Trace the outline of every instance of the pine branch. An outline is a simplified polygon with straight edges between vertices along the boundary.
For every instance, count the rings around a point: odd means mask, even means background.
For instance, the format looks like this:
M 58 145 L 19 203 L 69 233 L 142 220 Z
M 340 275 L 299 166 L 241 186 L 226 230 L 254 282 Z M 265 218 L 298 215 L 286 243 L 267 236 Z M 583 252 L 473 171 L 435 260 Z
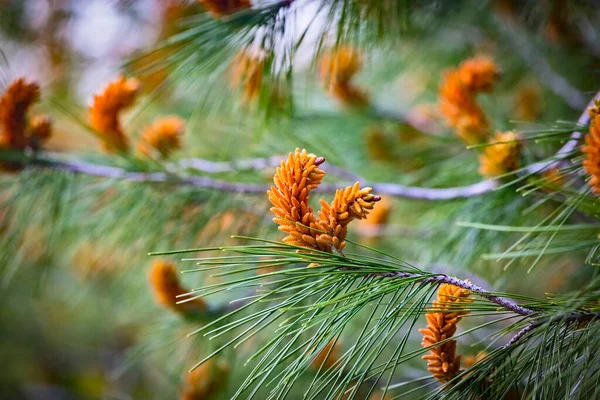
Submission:
M 600 313 L 587 311 L 574 304 L 555 299 L 550 302 L 522 296 L 518 297 L 530 302 L 530 306 L 522 306 L 511 300 L 509 295 L 491 292 L 470 282 L 445 275 L 426 272 L 384 253 L 384 258 L 321 252 L 273 241 L 246 238 L 260 243 L 247 246 L 223 247 L 223 251 L 239 255 L 189 259 L 197 261 L 201 268 L 231 270 L 215 276 L 245 274 L 251 268 L 273 265 L 280 267 L 278 271 L 258 276 L 240 276 L 229 281 L 197 289 L 188 294 L 190 299 L 202 297 L 225 291 L 260 287 L 261 291 L 239 310 L 245 309 L 253 304 L 275 301 L 274 305 L 260 308 L 222 328 L 219 321 L 233 315 L 227 315 L 194 332 L 216 337 L 249 324 L 253 324 L 226 345 L 231 345 L 239 340 L 245 340 L 245 333 L 260 323 L 260 330 L 282 317 L 279 340 L 272 340 L 259 350 L 251 359 L 262 357 L 260 364 L 268 367 L 257 367 L 240 387 L 238 393 L 243 392 L 259 379 L 263 382 L 284 359 L 295 359 L 290 367 L 273 378 L 273 382 L 291 382 L 306 362 L 302 360 L 307 354 L 296 354 L 292 347 L 301 334 L 311 332 L 310 339 L 297 345 L 296 349 L 312 348 L 331 339 L 352 317 L 370 306 L 373 325 L 367 322 L 355 342 L 336 365 L 326 371 L 315 387 L 312 399 L 323 390 L 329 390 L 327 398 L 340 392 L 350 382 L 359 386 L 374 377 L 378 380 L 384 372 L 426 351 L 428 347 L 408 352 L 403 351 L 409 334 L 420 316 L 431 311 L 427 304 L 432 293 L 440 284 L 449 284 L 465 289 L 487 302 L 475 301 L 464 309 L 472 312 L 476 310 L 489 314 L 509 315 L 474 328 L 465 334 L 508 319 L 522 317 L 512 328 L 530 320 L 529 325 L 520 331 L 509 341 L 511 348 L 501 347 L 493 352 L 513 351 L 522 344 L 522 338 L 539 327 L 550 326 L 561 330 L 565 323 L 598 321 Z M 406 323 L 408 329 L 395 354 L 381 364 L 372 365 L 391 339 Z M 383 300 L 388 295 L 392 296 L 379 317 L 374 316 Z M 289 337 L 285 348 L 279 350 L 277 344 Z M 284 391 L 288 383 L 276 386 L 275 391 Z M 201 252 L 215 249 L 194 249 L 180 252 Z M 489 376 L 489 372 L 480 372 L 483 377 Z M 292 312 L 286 320 L 285 311 Z M 503 329 L 499 335 L 509 333 Z M 532 346 L 529 340 L 524 345 Z M 208 355 L 200 364 L 213 355 Z M 277 354 L 269 355 L 272 350 Z
M 64 161 L 40 155 L 34 158 L 20 157 L 36 166 L 67 171 L 86 175 L 126 180 L 134 182 L 161 182 L 201 187 L 203 188 L 242 193 L 265 193 L 270 187 L 269 185 L 255 184 L 228 181 L 201 176 L 182 176 L 169 172 L 144 172 L 128 171 L 122 168 L 109 166 L 74 160 Z M 392 183 L 376 182 L 364 184 L 372 187 L 378 194 L 389 195 L 404 198 L 436 201 L 457 199 L 473 197 L 484 194 L 493 190 L 499 186 L 499 181 L 493 180 L 487 180 L 470 185 L 448 188 L 427 188 L 406 186 Z M 184 165 L 193 165 L 208 169 L 230 168 L 222 164 L 202 163 L 194 164 L 194 161 L 187 160 Z M 340 187 L 335 184 L 322 184 L 314 191 L 318 192 L 333 193 Z M 332 168 L 338 174 L 349 178 L 351 174 L 338 167 Z M 263 162 L 259 160 L 256 164 Z M 330 166 L 329 171 L 333 171 Z
M 461 288 L 466 289 L 483 297 L 507 310 L 508 310 L 520 315 L 527 316 L 534 314 L 536 311 L 519 305 L 506 299 L 493 294 L 481 287 L 464 280 L 448 276 L 444 274 L 439 274 L 423 279 L 422 283 L 450 284 Z M 371 275 L 382 277 L 406 279 L 415 278 L 422 278 L 423 274 L 418 274 L 402 272 L 387 272 L 383 273 L 374 273 Z
M 517 332 L 503 347 L 503 348 L 507 348 L 511 346 L 517 342 L 523 337 L 540 325 L 540 324 L 531 322 L 533 323 L 530 323 L 524 328 Z
M 543 321 L 536 320 L 532 321 L 525 327 L 519 331 L 508 341 L 504 348 L 506 348 L 514 344 L 530 332 L 544 325 L 544 323 L 549 323 L 555 321 L 562 321 L 567 323 L 578 322 L 582 322 L 600 319 L 600 312 L 569 312 L 568 314 L 558 315 L 554 316 Z
M 576 149 L 583 135 L 581 131 L 576 131 L 571 134 L 569 141 L 563 145 L 551 159 L 533 164 L 528 166 L 526 170 L 527 174 L 536 174 L 546 170 L 563 166 L 567 161 L 563 159 Z M 600 99 L 600 92 L 597 92 L 595 96 L 590 100 L 577 121 L 577 126 L 585 126 L 589 123 L 590 119 L 588 108 L 593 106 L 595 101 Z
M 278 167 L 288 156 L 277 155 L 267 158 L 261 158 L 245 159 L 233 161 L 218 162 L 196 158 L 184 159 L 177 163 L 178 167 L 186 169 L 192 169 L 208 173 L 217 173 L 234 172 L 246 170 L 262 170 L 268 168 Z M 333 165 L 329 164 L 322 168 L 328 173 L 340 177 L 349 181 L 360 181 L 364 180 L 361 176 Z M 169 168 L 176 168 L 176 166 L 170 163 Z
M 450 284 L 468 290 L 479 295 L 509 311 L 522 316 L 530 317 L 538 312 L 533 309 L 521 306 L 503 297 L 497 296 L 481 287 L 470 282 L 442 274 L 431 276 L 421 281 L 424 283 Z M 569 314 L 556 316 L 552 319 L 565 318 L 569 322 L 590 320 L 595 319 L 600 319 L 600 313 L 586 312 L 570 312 Z M 387 277 L 395 277 L 403 279 L 412 278 L 418 278 L 423 275 L 417 274 L 401 272 L 392 272 L 390 273 L 373 274 L 376 276 Z M 527 332 L 542 324 L 538 322 L 532 323 L 533 327 L 529 328 L 527 331 L 518 333 L 519 337 L 513 339 L 517 340 Z
M 466 186 L 447 188 L 432 188 L 412 187 L 389 183 L 366 183 L 370 186 L 379 194 L 386 194 L 405 198 L 429 200 L 448 200 L 475 197 L 492 191 L 500 186 L 500 182 L 496 180 L 486 180 Z

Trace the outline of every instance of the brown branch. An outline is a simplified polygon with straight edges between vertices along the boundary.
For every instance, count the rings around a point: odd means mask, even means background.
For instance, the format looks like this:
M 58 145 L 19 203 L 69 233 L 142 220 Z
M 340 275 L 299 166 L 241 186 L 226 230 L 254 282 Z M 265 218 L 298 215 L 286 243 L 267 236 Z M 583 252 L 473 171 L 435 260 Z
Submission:
M 65 161 L 40 156 L 28 160 L 38 166 L 93 176 L 125 180 L 136 182 L 160 182 L 196 186 L 211 189 L 242 193 L 258 193 L 263 194 L 271 187 L 268 185 L 226 181 L 202 176 L 182 176 L 168 172 L 133 172 L 120 168 L 79 161 Z M 448 200 L 472 197 L 487 193 L 498 187 L 499 182 L 495 180 L 489 180 L 470 185 L 450 188 L 429 188 L 413 187 L 390 183 L 365 182 L 365 185 L 371 186 L 377 194 L 394 196 L 404 198 L 428 200 Z M 314 191 L 332 193 L 340 187 L 335 184 L 322 184 Z
M 508 310 L 520 315 L 527 316 L 534 314 L 536 311 L 519 305 L 502 297 L 495 295 L 481 287 L 467 281 L 454 278 L 443 274 L 439 274 L 423 279 L 422 283 L 435 283 L 440 284 L 444 283 L 453 285 L 470 291 L 483 297 L 507 310 Z M 410 278 L 415 278 L 423 276 L 419 274 L 400 272 L 388 272 L 384 273 L 374 273 L 373 276 L 388 277 L 392 278 L 394 277 L 403 279 Z
M 191 169 L 208 173 L 219 173 L 234 172 L 248 170 L 259 170 L 278 167 L 282 161 L 286 160 L 288 156 L 279 155 L 266 158 L 261 158 L 245 159 L 233 161 L 213 161 L 196 158 L 192 158 L 180 160 L 177 164 L 169 164 L 168 167 L 174 171 L 177 167 L 187 169 Z M 350 181 L 359 181 L 364 180 L 361 176 L 331 164 L 321 167 L 328 173 Z
M 583 136 L 582 131 L 576 131 L 571 134 L 569 141 L 562 146 L 557 152 L 552 159 L 535 163 L 526 168 L 526 174 L 534 174 L 542 172 L 542 171 L 562 166 L 564 163 L 563 157 L 565 157 L 575 150 L 578 145 L 580 140 Z M 587 109 L 595 104 L 593 103 L 600 98 L 600 92 L 598 92 L 589 102 L 580 116 L 577 122 L 577 126 L 584 126 L 588 124 L 590 120 L 590 117 Z

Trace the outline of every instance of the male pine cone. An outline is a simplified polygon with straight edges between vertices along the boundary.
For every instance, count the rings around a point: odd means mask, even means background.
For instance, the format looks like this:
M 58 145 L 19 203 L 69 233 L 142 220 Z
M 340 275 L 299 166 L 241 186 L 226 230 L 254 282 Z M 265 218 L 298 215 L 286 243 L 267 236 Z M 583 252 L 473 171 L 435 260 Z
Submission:
M 429 325 L 424 329 L 418 329 L 424 336 L 422 343 L 422 347 L 430 347 L 453 336 L 457 328 L 457 324 L 468 311 L 461 310 L 464 306 L 459 303 L 466 303 L 474 301 L 469 299 L 470 291 L 466 290 L 454 285 L 448 284 L 444 284 L 439 287 L 437 299 L 433 301 L 433 308 L 436 312 L 425 314 Z M 459 373 L 461 356 L 456 354 L 456 340 L 450 340 L 430 349 L 429 353 L 423 356 L 423 359 L 427 360 L 429 372 L 441 383 L 447 383 Z
M 329 204 L 321 200 L 321 209 L 318 214 L 318 219 L 314 214 L 313 208 L 309 205 L 309 193 L 320 184 L 325 172 L 318 167 L 326 160 L 313 154 L 309 154 L 304 150 L 296 149 L 294 153 L 290 153 L 287 160 L 281 162 L 281 166 L 277 168 L 274 178 L 275 185 L 267 192 L 269 199 L 274 206 L 270 209 L 276 216 L 273 221 L 279 224 L 279 229 L 288 234 L 282 241 L 292 245 L 330 252 L 344 250 L 347 227 L 352 220 L 366 218 L 369 212 L 381 198 L 370 193 L 372 189 L 368 187 L 361 189 L 359 183 L 336 192 L 333 202 Z

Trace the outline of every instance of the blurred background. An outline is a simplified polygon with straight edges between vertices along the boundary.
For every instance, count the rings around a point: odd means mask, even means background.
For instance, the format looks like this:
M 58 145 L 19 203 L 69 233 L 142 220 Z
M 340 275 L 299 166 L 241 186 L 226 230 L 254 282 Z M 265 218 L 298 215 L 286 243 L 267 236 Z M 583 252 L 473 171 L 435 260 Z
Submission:
M 283 236 L 271 219 L 266 193 L 240 190 L 244 184 L 269 186 L 279 158 L 299 147 L 326 158 L 331 168 L 324 182 L 341 186 L 358 180 L 428 187 L 456 187 L 481 181 L 477 151 L 469 150 L 445 123 L 437 104 L 444 72 L 472 56 L 491 57 L 502 72 L 494 91 L 477 97 L 494 130 L 533 132 L 561 120 L 576 121 L 600 84 L 600 9 L 594 1 L 404 1 L 407 14 L 362 13 L 360 1 L 332 2 L 357 14 L 344 26 L 337 13 L 323 14 L 319 1 L 292 1 L 289 18 L 272 19 L 282 35 L 251 41 L 238 25 L 266 31 L 268 13 L 281 3 L 253 1 L 248 14 L 236 19 L 212 6 L 224 2 L 171 0 L 0 0 L 0 94 L 18 77 L 38 82 L 42 98 L 31 110 L 51 116 L 54 130 L 43 151 L 57 159 L 143 172 L 167 171 L 209 178 L 233 184 L 221 191 L 195 184 L 128 180 L 108 172 L 102 176 L 37 165 L 1 171 L 0 178 L 0 397 L 6 399 L 229 399 L 247 372 L 244 362 L 259 345 L 257 339 L 225 352 L 192 379 L 185 372 L 219 345 L 202 336 L 187 336 L 234 300 L 222 292 L 206 300 L 204 315 L 190 317 L 161 300 L 160 278 L 149 252 L 228 245 L 243 242 L 232 234 L 280 240 Z M 527 275 L 524 260 L 498 257 L 520 237 L 513 233 L 463 228 L 458 222 L 510 225 L 535 225 L 558 207 L 536 196 L 525 197 L 513 190 L 498 190 L 479 197 L 445 201 L 414 200 L 386 195 L 369 218 L 352 225 L 349 238 L 430 270 L 467 278 L 489 289 L 541 296 L 579 286 L 593 273 L 581 264 L 588 253 L 575 251 L 537 261 L 544 266 Z M 123 74 L 140 85 L 135 103 L 121 115 L 121 125 L 132 143 L 143 138 L 145 129 L 160 117 L 175 116 L 186 123 L 179 148 L 167 157 L 147 157 L 133 150 L 129 155 L 107 153 L 88 119 L 95 96 Z M 323 55 L 340 40 L 361 55 L 348 70 L 353 86 L 346 92 L 334 91 L 324 80 Z M 551 139 L 528 143 L 522 154 L 525 164 L 553 153 L 562 144 Z M 224 279 L 206 272 L 185 274 L 170 287 L 193 289 Z M 416 377 L 426 369 L 418 359 L 397 370 L 398 377 Z M 161 257 L 179 271 L 194 269 L 194 263 L 178 255 Z M 239 49 L 267 61 L 249 66 L 238 58 Z M 464 354 L 477 354 L 478 346 L 465 348 Z M 320 193 L 316 198 L 331 199 L 332 193 Z M 289 398 L 302 398 L 300 390 Z

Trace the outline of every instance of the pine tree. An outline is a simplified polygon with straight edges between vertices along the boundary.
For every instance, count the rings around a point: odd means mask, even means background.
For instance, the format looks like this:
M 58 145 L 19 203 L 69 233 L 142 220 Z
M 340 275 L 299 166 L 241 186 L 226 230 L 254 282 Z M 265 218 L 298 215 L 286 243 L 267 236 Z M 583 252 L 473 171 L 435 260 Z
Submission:
M 0 31 L 7 44 L 0 47 L 0 261 L 2 301 L 0 362 L 12 368 L 0 378 L 0 398 L 288 399 L 594 399 L 600 397 L 600 278 L 599 274 L 600 96 L 597 73 L 600 7 L 589 1 L 281 0 L 140 0 L 124 2 L 50 2 L 41 8 L 32 1 L 9 1 L 0 10 Z M 111 42 L 104 50 L 81 45 L 71 34 L 95 30 L 94 14 L 113 22 L 94 34 Z M 99 63 L 111 66 L 111 77 L 96 76 Z M 79 98 L 87 80 L 94 80 L 93 94 Z

